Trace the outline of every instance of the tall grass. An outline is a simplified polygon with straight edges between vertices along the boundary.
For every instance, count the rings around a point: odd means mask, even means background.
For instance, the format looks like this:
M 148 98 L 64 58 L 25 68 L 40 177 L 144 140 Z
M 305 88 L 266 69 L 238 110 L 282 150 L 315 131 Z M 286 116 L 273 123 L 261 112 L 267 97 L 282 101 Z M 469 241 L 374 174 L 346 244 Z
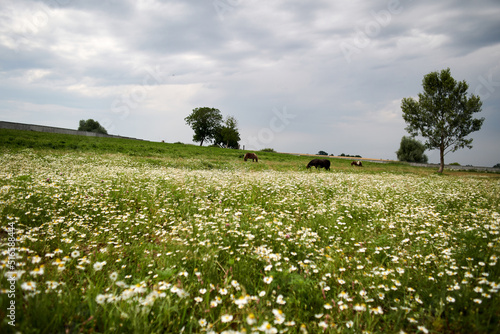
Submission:
M 155 154 L 130 149 L 115 154 L 107 142 L 103 151 L 37 148 L 27 149 L 3 145 L 0 170 L 1 257 L 0 331 L 30 333 L 168 333 L 172 332 L 199 333 L 273 333 L 278 332 L 385 333 L 414 332 L 467 333 L 499 332 L 499 276 L 500 186 L 497 177 L 440 175 L 396 165 L 369 164 L 363 169 L 348 168 L 347 162 L 334 160 L 333 172 L 305 170 L 306 158 L 267 153 L 260 163 L 243 162 L 238 151 L 183 146 L 190 155 L 172 152 L 174 144 L 165 144 L 166 152 Z M 9 227 L 15 227 L 16 267 L 9 268 Z M 15 327 L 9 325 L 7 307 L 15 300 Z M 10 298 L 8 277 L 16 275 L 15 297 Z

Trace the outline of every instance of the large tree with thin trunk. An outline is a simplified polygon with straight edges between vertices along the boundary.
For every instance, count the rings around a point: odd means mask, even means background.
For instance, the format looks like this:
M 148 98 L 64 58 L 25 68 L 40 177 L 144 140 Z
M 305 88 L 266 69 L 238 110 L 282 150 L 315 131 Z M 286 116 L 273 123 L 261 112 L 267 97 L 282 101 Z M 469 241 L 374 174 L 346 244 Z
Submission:
M 195 108 L 191 114 L 185 118 L 186 123 L 194 130 L 193 141 L 200 142 L 201 147 L 205 141 L 209 141 L 213 140 L 216 136 L 221 126 L 221 123 L 223 118 L 221 113 L 218 109 L 205 107 L 200 108 Z
M 430 149 L 439 149 L 440 155 L 440 165 L 438 173 L 442 173 L 444 168 L 444 156 L 448 153 L 466 147 L 470 149 L 473 138 L 466 138 L 470 133 L 480 130 L 485 118 L 477 119 L 473 115 L 480 112 L 482 104 L 479 97 L 474 95 L 467 96 L 468 85 L 465 81 L 457 82 L 451 75 L 449 68 L 440 72 L 432 72 L 424 76 L 422 84 L 424 93 L 418 93 L 418 100 L 411 98 L 403 98 L 401 106 L 404 120 L 407 124 L 406 130 L 413 136 L 420 135 L 426 139 L 425 146 Z

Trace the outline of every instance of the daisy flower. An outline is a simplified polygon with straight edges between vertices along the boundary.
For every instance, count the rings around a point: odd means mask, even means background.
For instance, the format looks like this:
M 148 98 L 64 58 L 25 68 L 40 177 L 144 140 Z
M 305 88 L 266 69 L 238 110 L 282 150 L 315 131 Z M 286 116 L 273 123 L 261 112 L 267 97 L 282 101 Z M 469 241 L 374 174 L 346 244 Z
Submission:
M 32 281 L 27 282 L 23 283 L 22 283 L 21 287 L 23 290 L 34 291 L 36 290 L 36 283 Z
M 246 320 L 247 324 L 251 326 L 255 324 L 257 321 L 254 314 L 252 313 L 251 313 L 247 316 Z
M 118 273 L 116 272 L 114 272 L 110 274 L 109 277 L 112 281 L 116 281 L 117 277 L 118 279 Z
M 221 316 L 221 321 L 222 323 L 226 323 L 231 321 L 233 320 L 233 316 L 229 314 L 225 314 Z
M 285 302 L 283 295 L 279 294 L 281 295 L 278 295 L 276 302 L 281 305 L 282 305 L 286 304 L 286 300 Z
M 106 296 L 102 294 L 100 294 L 96 296 L 96 299 L 95 299 L 98 304 L 103 304 L 106 300 Z
M 102 270 L 103 267 L 106 263 L 106 261 L 101 261 L 103 262 L 98 262 L 94 263 L 93 267 L 95 271 L 99 271 Z

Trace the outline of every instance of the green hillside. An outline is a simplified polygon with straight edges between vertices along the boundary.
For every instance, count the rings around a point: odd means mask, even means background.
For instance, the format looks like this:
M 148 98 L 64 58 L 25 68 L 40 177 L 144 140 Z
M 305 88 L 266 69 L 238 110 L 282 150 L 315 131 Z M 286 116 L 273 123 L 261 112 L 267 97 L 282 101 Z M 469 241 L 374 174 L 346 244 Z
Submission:
M 259 163 L 243 162 L 243 155 L 249 151 L 237 150 L 178 143 L 166 143 L 120 138 L 113 138 L 71 135 L 52 133 L 4 129 L 0 129 L 0 150 L 16 152 L 20 150 L 30 149 L 36 152 L 42 152 L 47 151 L 65 153 L 77 152 L 87 154 L 120 154 L 135 157 L 141 162 L 172 167 L 195 169 L 228 169 L 269 170 L 290 171 L 306 170 L 306 165 L 313 157 L 307 154 L 299 155 L 257 151 L 259 158 Z M 377 162 L 363 161 L 363 168 L 353 167 L 349 164 L 356 158 L 347 159 L 328 157 L 332 162 L 332 171 L 350 171 L 354 173 L 378 173 L 382 172 L 428 174 L 435 173 L 434 168 L 413 167 L 405 163 L 395 162 Z M 463 172 L 445 171 L 449 174 L 463 174 Z M 472 171 L 466 174 L 474 174 Z

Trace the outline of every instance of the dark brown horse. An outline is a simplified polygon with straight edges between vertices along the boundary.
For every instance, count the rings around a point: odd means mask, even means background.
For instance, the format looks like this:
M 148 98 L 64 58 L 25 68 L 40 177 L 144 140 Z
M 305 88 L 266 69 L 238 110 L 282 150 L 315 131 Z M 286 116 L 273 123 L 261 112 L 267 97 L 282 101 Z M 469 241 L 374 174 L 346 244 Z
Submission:
M 361 161 L 352 161 L 351 164 L 351 166 L 356 166 L 361 167 L 363 166 Z
M 254 153 L 246 153 L 244 157 L 244 161 L 247 161 L 248 159 L 252 159 L 253 162 L 258 162 L 258 158 L 256 154 Z
M 311 168 L 313 166 L 317 168 L 325 168 L 325 170 L 330 170 L 330 160 L 326 159 L 313 159 L 308 163 L 307 168 Z

